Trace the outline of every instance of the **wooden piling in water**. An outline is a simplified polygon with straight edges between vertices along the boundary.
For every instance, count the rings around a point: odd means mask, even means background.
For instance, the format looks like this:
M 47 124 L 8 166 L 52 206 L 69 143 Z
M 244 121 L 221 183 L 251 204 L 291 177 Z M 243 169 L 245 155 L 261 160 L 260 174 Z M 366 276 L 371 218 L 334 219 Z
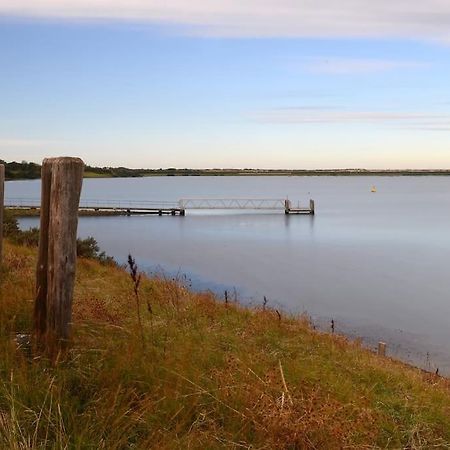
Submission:
M 315 204 L 314 200 L 310 199 L 310 211 L 313 216 L 315 213 Z
M 84 168 L 84 163 L 79 158 L 53 158 L 44 160 L 42 169 L 41 221 L 38 263 L 36 276 L 37 282 L 37 287 L 34 317 L 35 334 L 41 344 L 44 337 L 47 347 L 55 342 L 58 348 L 70 338 L 73 290 L 75 281 L 77 228 L 78 222 L 78 212 Z
M 5 166 L 2 164 L 0 164 L 0 268 L 3 263 L 3 224 L 4 216 L 3 218 L 4 212 L 4 193 L 5 171 Z

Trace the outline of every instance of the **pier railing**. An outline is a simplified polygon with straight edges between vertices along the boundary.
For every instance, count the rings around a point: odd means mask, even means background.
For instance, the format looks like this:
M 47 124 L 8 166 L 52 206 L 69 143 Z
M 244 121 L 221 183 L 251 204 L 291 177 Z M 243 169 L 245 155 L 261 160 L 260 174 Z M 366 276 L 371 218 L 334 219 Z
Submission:
M 169 201 L 132 201 L 120 199 L 115 200 L 111 199 L 107 200 L 95 199 L 82 199 L 78 208 L 82 209 L 157 209 L 161 208 L 165 209 L 178 208 L 178 203 Z M 9 198 L 5 200 L 5 206 L 10 207 L 29 208 L 33 207 L 38 208 L 40 207 L 40 199 L 32 198 Z
M 260 210 L 284 210 L 286 206 L 286 199 L 269 199 L 235 198 L 218 198 L 216 199 L 183 199 L 179 200 L 179 206 L 183 209 L 192 209 L 213 210 L 217 209 L 224 210 L 239 210 L 243 209 Z

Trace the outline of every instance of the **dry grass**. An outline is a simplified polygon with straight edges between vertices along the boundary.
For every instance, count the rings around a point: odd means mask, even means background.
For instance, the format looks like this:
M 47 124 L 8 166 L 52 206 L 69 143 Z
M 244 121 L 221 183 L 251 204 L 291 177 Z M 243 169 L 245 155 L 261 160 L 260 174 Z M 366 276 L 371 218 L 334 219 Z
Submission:
M 244 309 L 232 303 L 222 304 L 211 295 L 193 293 L 179 284 L 164 280 L 142 278 L 139 292 L 142 302 L 141 318 L 146 345 L 142 347 L 141 330 L 137 320 L 133 285 L 128 274 L 120 268 L 102 266 L 92 261 L 79 260 L 74 308 L 74 342 L 68 358 L 54 367 L 22 350 L 17 350 L 13 335 L 30 331 L 33 294 L 34 250 L 7 245 L 0 294 L 0 448 L 159 449 L 206 449 L 225 448 L 280 449 L 400 448 L 411 449 L 450 448 L 450 393 L 448 381 L 422 372 L 386 358 L 380 358 L 341 337 L 317 333 L 301 318 L 281 317 L 269 310 Z M 153 315 L 147 309 L 147 303 L 152 305 Z

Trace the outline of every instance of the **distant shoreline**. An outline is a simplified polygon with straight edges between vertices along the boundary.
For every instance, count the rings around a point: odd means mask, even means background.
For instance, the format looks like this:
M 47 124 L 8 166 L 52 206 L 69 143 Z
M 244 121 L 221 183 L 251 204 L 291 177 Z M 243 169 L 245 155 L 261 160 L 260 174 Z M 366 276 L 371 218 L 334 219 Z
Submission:
M 173 168 L 161 169 L 130 169 L 121 167 L 117 168 L 101 168 L 86 166 L 85 174 L 85 178 L 130 178 L 159 177 L 218 176 L 282 176 L 287 177 L 310 176 L 450 176 L 450 169 L 393 169 L 395 170 L 383 169 L 374 170 L 366 169 L 295 169 L 291 170 L 285 169 L 180 169 Z M 6 163 L 6 181 L 17 180 L 40 179 L 40 166 L 33 163 Z

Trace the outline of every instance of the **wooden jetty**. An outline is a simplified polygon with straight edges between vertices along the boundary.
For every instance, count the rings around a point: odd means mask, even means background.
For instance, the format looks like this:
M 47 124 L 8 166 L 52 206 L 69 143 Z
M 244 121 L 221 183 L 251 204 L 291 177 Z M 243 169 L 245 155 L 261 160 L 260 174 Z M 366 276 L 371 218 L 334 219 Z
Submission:
M 101 213 L 102 212 L 120 215 L 159 215 L 184 216 L 187 210 L 244 210 L 267 211 L 284 211 L 285 215 L 315 214 L 315 205 L 313 200 L 309 200 L 309 207 L 294 206 L 289 199 L 237 198 L 193 198 L 189 199 L 182 199 L 177 202 L 159 201 L 135 201 L 113 200 L 96 200 L 88 199 L 80 201 L 79 211 L 84 212 L 89 211 Z M 40 200 L 27 198 L 11 198 L 5 200 L 5 209 L 28 210 L 40 210 Z

